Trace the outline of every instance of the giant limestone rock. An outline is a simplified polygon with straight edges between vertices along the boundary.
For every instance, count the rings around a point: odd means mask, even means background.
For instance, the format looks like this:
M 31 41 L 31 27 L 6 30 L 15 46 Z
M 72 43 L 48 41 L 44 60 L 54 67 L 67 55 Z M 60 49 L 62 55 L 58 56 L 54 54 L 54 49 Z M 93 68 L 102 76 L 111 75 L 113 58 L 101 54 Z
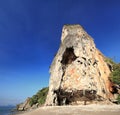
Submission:
M 112 88 L 112 84 L 109 79 L 109 75 L 111 72 L 109 67 L 105 61 L 105 58 L 103 54 L 97 49 L 91 36 L 87 34 L 87 32 L 79 25 L 65 25 L 62 30 L 61 43 L 60 47 L 54 59 L 50 68 L 50 75 L 51 73 L 49 85 L 49 90 L 46 101 L 46 105 L 54 105 L 75 104 L 79 104 L 84 101 L 90 101 L 88 102 L 95 101 L 100 101 L 111 100 L 113 99 Z

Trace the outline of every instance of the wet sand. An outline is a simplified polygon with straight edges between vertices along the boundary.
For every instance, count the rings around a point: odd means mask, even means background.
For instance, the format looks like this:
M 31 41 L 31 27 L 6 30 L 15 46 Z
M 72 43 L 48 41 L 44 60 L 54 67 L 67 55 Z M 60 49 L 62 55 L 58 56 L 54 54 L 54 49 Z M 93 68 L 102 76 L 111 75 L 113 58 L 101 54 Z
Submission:
M 83 106 L 85 105 L 80 105 L 78 106 L 55 106 L 41 107 L 31 111 L 26 112 L 22 114 L 18 114 L 21 115 L 120 115 L 120 105 L 89 105 Z

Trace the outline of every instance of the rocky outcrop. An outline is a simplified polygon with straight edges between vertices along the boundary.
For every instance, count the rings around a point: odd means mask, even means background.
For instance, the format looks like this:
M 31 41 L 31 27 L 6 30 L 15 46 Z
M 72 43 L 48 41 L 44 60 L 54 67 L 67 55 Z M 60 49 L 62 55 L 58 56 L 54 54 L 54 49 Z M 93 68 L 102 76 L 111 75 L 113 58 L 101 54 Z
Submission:
M 114 98 L 112 93 L 113 87 L 112 89 L 112 84 L 109 80 L 109 75 L 111 71 L 109 67 L 104 60 L 104 56 L 96 47 L 92 38 L 87 33 L 80 25 L 65 25 L 62 30 L 61 43 L 60 47 L 54 59 L 50 68 L 50 73 L 51 73 L 49 86 L 49 90 L 46 101 L 46 105 L 55 105 L 74 104 L 72 103 L 78 104 L 83 101 L 86 103 L 86 101 L 98 101 L 113 100 Z
M 29 105 L 30 99 L 31 98 L 27 98 L 25 101 L 25 102 L 22 103 L 17 105 L 17 111 L 25 111 L 31 108 L 30 103 Z
M 17 111 L 26 111 L 38 108 L 39 104 L 38 103 L 34 104 L 31 106 L 30 103 L 30 99 L 32 99 L 28 97 L 24 102 L 17 105 L 16 108 Z

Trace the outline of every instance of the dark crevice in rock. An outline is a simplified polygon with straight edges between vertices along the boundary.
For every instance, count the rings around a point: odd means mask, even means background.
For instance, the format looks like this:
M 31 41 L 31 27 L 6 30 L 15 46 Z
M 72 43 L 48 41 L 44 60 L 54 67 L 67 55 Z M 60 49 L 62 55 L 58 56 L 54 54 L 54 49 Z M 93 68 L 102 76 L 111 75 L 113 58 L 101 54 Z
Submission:
M 86 73 L 87 72 L 83 71 L 84 75 L 86 75 Z
M 118 92 L 118 91 L 117 87 L 113 85 L 112 88 L 111 94 L 112 93 L 113 94 L 117 94 Z
M 93 66 L 97 65 L 98 63 L 98 61 L 96 59 L 93 64 Z
M 107 67 L 108 66 L 110 71 L 112 72 L 113 68 L 112 65 L 107 63 Z
M 105 89 L 102 89 L 102 91 L 105 95 L 106 92 Z
M 92 59 L 88 59 L 89 63 L 92 63 L 91 60 Z
M 86 61 L 86 59 L 87 58 L 83 57 L 82 58 Z
M 63 83 L 63 78 L 65 74 L 66 68 L 68 66 L 62 65 L 62 69 L 63 73 L 61 79 L 59 89 L 58 88 L 59 92 L 60 92 L 62 81 Z
M 80 64 L 83 64 L 83 62 L 80 62 Z
M 73 47 L 69 47 L 71 48 L 66 48 L 66 49 L 63 55 L 61 63 L 64 65 L 70 64 L 75 60 L 76 60 L 77 57 L 76 56 L 74 53 L 74 51 Z
M 79 59 L 77 62 L 81 64 L 83 64 L 83 61 L 82 63 Z
M 94 50 L 90 49 L 91 52 Z
M 62 69 L 63 71 L 62 78 L 61 79 L 61 83 L 62 83 L 64 75 L 65 75 L 66 68 L 67 67 L 63 65 Z M 61 87 L 61 84 L 60 85 Z
M 99 76 L 101 76 L 101 73 L 99 71 Z
M 87 63 L 88 66 L 90 66 L 90 63 Z
M 77 90 L 69 92 L 67 92 L 61 89 L 54 91 L 55 94 L 56 92 L 58 105 L 66 105 L 77 102 L 78 101 L 89 101 L 96 100 L 100 101 L 104 100 L 100 97 L 102 96 L 98 96 L 96 91 L 94 90 Z
M 85 68 L 87 66 L 85 62 L 84 64 Z
M 64 74 L 65 76 L 66 69 L 68 66 L 68 64 L 70 64 L 74 61 L 75 61 L 77 57 L 74 53 L 74 51 L 73 47 L 68 47 L 70 48 L 66 48 L 65 52 L 63 54 L 61 62 L 62 69 L 63 73 L 61 77 L 60 85 L 58 91 L 61 92 L 61 83 L 62 85 Z M 58 100 L 58 106 L 59 104 L 59 98 Z M 65 101 L 65 100 L 64 99 L 64 101 Z M 67 100 L 66 99 L 66 101 L 67 101 Z

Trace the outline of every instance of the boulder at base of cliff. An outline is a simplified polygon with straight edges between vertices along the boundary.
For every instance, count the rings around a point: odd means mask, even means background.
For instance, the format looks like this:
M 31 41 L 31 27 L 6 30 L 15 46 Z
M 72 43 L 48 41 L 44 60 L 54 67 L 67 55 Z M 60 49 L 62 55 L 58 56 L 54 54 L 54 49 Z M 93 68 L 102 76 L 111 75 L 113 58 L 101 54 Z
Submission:
M 22 103 L 17 105 L 17 110 L 20 111 L 25 111 L 31 108 L 30 103 L 29 105 L 30 99 L 31 98 L 27 98 L 25 101 L 25 102 Z

